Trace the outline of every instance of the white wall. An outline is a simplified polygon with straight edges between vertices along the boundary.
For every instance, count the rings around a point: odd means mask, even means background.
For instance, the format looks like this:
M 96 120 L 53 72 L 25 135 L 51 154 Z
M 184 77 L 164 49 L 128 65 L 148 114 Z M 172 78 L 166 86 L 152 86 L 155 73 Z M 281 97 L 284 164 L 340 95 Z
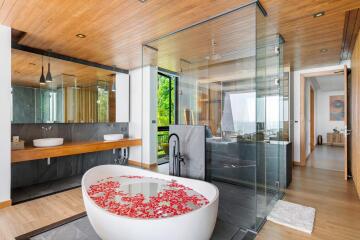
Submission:
M 116 85 L 116 122 L 129 122 L 130 113 L 129 104 L 129 97 L 130 99 L 129 92 L 129 74 L 120 73 L 116 73 L 115 83 Z
M 305 121 L 306 132 L 305 130 L 306 138 L 306 156 L 309 156 L 310 152 L 311 154 L 310 135 L 310 128 L 311 124 L 310 115 L 310 87 L 311 89 L 311 86 L 314 91 L 314 101 L 316 101 L 317 92 L 316 88 L 310 80 L 306 80 L 305 91 L 306 95 L 305 96 Z M 317 107 L 315 102 L 314 107 L 315 107 L 314 112 L 316 113 L 317 111 Z M 316 126 L 317 128 L 316 120 L 314 120 L 315 126 L 315 131 L 316 133 Z M 314 139 L 315 143 L 316 142 L 315 139 L 317 135 L 315 133 Z
M 344 65 L 333 65 L 335 66 L 331 66 L 318 68 L 307 69 L 293 72 L 293 78 L 294 94 L 293 99 L 294 97 L 294 161 L 296 162 L 300 162 L 300 75 L 306 73 L 312 73 L 324 71 L 334 70 L 338 70 L 343 69 Z M 350 66 L 348 63 L 346 65 Z
M 142 108 L 143 116 L 143 130 L 142 134 L 143 144 L 143 149 L 142 162 L 146 164 L 153 164 L 157 162 L 157 144 L 158 146 L 157 137 L 157 83 L 158 85 L 157 76 L 157 68 L 147 66 L 143 68 L 143 110 Z
M 130 160 L 141 162 L 147 164 L 152 164 L 157 162 L 157 122 L 156 124 L 157 117 L 157 69 L 153 67 L 149 67 L 139 68 L 130 71 L 130 111 L 129 134 L 130 137 L 142 138 L 142 147 L 134 147 L 130 149 L 130 154 L 129 156 Z
M 129 133 L 129 138 L 142 138 L 142 78 L 141 73 L 142 75 L 141 69 L 136 69 L 129 72 L 130 76 L 130 110 Z M 141 154 L 141 147 L 130 147 L 129 158 L 130 160 L 135 161 L 141 162 L 142 157 Z
M 11 28 L 0 25 L 0 68 L 1 66 L 0 75 L 0 103 L 1 107 L 0 130 L 0 174 L 1 178 L 0 185 L 0 202 L 10 200 L 11 172 L 11 155 L 10 157 L 11 149 L 11 111 L 10 107 L 11 105 Z
M 327 133 L 332 131 L 334 128 L 338 128 L 338 130 L 343 130 L 345 127 L 344 121 L 330 121 L 330 116 L 329 97 L 332 96 L 340 95 L 344 95 L 344 91 L 318 91 L 317 98 L 316 97 L 317 103 L 316 102 L 317 108 L 317 117 L 316 119 L 317 123 L 316 136 L 321 135 L 323 136 L 323 142 L 327 144 Z

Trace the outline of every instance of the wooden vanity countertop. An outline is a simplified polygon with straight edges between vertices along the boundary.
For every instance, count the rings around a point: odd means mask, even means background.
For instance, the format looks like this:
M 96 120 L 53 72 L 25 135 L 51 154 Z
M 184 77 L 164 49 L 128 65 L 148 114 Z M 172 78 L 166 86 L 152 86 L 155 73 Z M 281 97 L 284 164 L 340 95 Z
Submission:
M 121 148 L 127 147 L 140 146 L 142 145 L 142 139 L 137 139 L 128 138 L 117 141 L 97 141 L 75 142 L 66 142 L 60 146 L 40 148 L 31 146 L 24 147 L 26 149 L 14 150 L 11 151 L 11 159 L 12 163 L 24 162 L 25 161 L 36 160 L 48 158 L 66 156 L 87 153 L 103 151 Z

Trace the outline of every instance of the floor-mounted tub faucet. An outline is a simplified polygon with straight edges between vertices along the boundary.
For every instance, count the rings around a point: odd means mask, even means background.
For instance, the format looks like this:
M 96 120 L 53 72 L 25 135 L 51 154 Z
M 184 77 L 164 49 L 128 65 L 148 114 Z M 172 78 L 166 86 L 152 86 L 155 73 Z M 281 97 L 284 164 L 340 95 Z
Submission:
M 114 160 L 115 164 L 123 165 L 127 165 L 128 164 L 129 154 L 129 148 L 122 148 L 118 149 L 113 149 L 113 154 L 115 155 L 115 159 Z
M 184 157 L 185 156 L 181 155 L 180 148 L 180 142 L 179 137 L 177 134 L 173 133 L 169 136 L 168 140 L 169 144 L 170 147 L 170 141 L 173 136 L 177 137 L 176 138 L 176 141 L 174 141 L 173 152 L 173 161 L 172 166 L 173 164 L 173 169 L 172 174 L 175 176 L 181 176 L 181 163 L 185 164 Z M 177 152 L 176 150 L 177 148 Z

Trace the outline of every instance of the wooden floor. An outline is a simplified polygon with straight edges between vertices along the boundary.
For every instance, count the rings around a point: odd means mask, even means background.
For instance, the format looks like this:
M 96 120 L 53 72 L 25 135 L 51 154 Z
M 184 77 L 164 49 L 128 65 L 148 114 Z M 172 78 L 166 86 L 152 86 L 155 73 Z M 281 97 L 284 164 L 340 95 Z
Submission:
M 289 240 L 310 239 L 333 240 L 360 240 L 360 201 L 357 197 L 354 186 L 353 181 L 343 181 L 343 172 L 306 167 L 295 167 L 293 174 L 293 181 L 289 189 L 286 191 L 285 200 L 313 207 L 316 209 L 316 216 L 314 230 L 311 236 L 267 221 L 256 240 Z
M 293 182 L 286 193 L 285 200 L 310 206 L 315 207 L 317 211 L 316 216 L 314 232 L 311 236 L 270 222 L 267 222 L 256 239 L 275 240 L 321 239 L 326 240 L 338 239 L 341 240 L 356 240 L 360 239 L 360 202 L 357 198 L 352 181 L 344 182 L 342 172 L 332 171 L 307 167 L 303 168 L 295 167 L 293 177 Z M 14 237 L 74 215 L 84 211 L 80 188 L 35 200 L 0 210 L 0 239 L 5 240 L 14 239 Z
M 308 159 L 307 160 L 306 166 L 311 167 L 331 170 L 340 171 L 344 171 L 344 147 L 335 146 L 321 145 L 317 145 L 310 155 Z
M 17 236 L 61 220 L 82 212 L 85 211 L 81 194 L 81 188 L 71 190 L 31 201 L 6 208 L 0 210 L 0 240 L 9 240 L 13 239 Z

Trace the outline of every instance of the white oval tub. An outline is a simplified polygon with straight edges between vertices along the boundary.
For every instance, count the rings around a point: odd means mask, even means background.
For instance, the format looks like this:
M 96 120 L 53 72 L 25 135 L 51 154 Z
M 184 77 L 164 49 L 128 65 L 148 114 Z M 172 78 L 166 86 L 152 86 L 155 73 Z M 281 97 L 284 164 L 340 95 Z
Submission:
M 106 240 L 174 240 L 210 240 L 217 219 L 219 193 L 217 187 L 207 182 L 203 181 L 171 176 L 137 168 L 118 165 L 103 165 L 92 168 L 85 173 L 82 179 L 82 191 L 85 207 L 91 224 L 101 239 Z M 120 176 L 122 175 L 131 175 L 157 178 L 167 180 L 175 180 L 179 183 L 191 188 L 208 199 L 209 203 L 200 208 L 185 214 L 171 217 L 156 219 L 148 219 L 132 218 L 125 216 L 121 216 L 111 213 L 100 207 L 89 197 L 87 190 L 91 185 L 104 178 Z

